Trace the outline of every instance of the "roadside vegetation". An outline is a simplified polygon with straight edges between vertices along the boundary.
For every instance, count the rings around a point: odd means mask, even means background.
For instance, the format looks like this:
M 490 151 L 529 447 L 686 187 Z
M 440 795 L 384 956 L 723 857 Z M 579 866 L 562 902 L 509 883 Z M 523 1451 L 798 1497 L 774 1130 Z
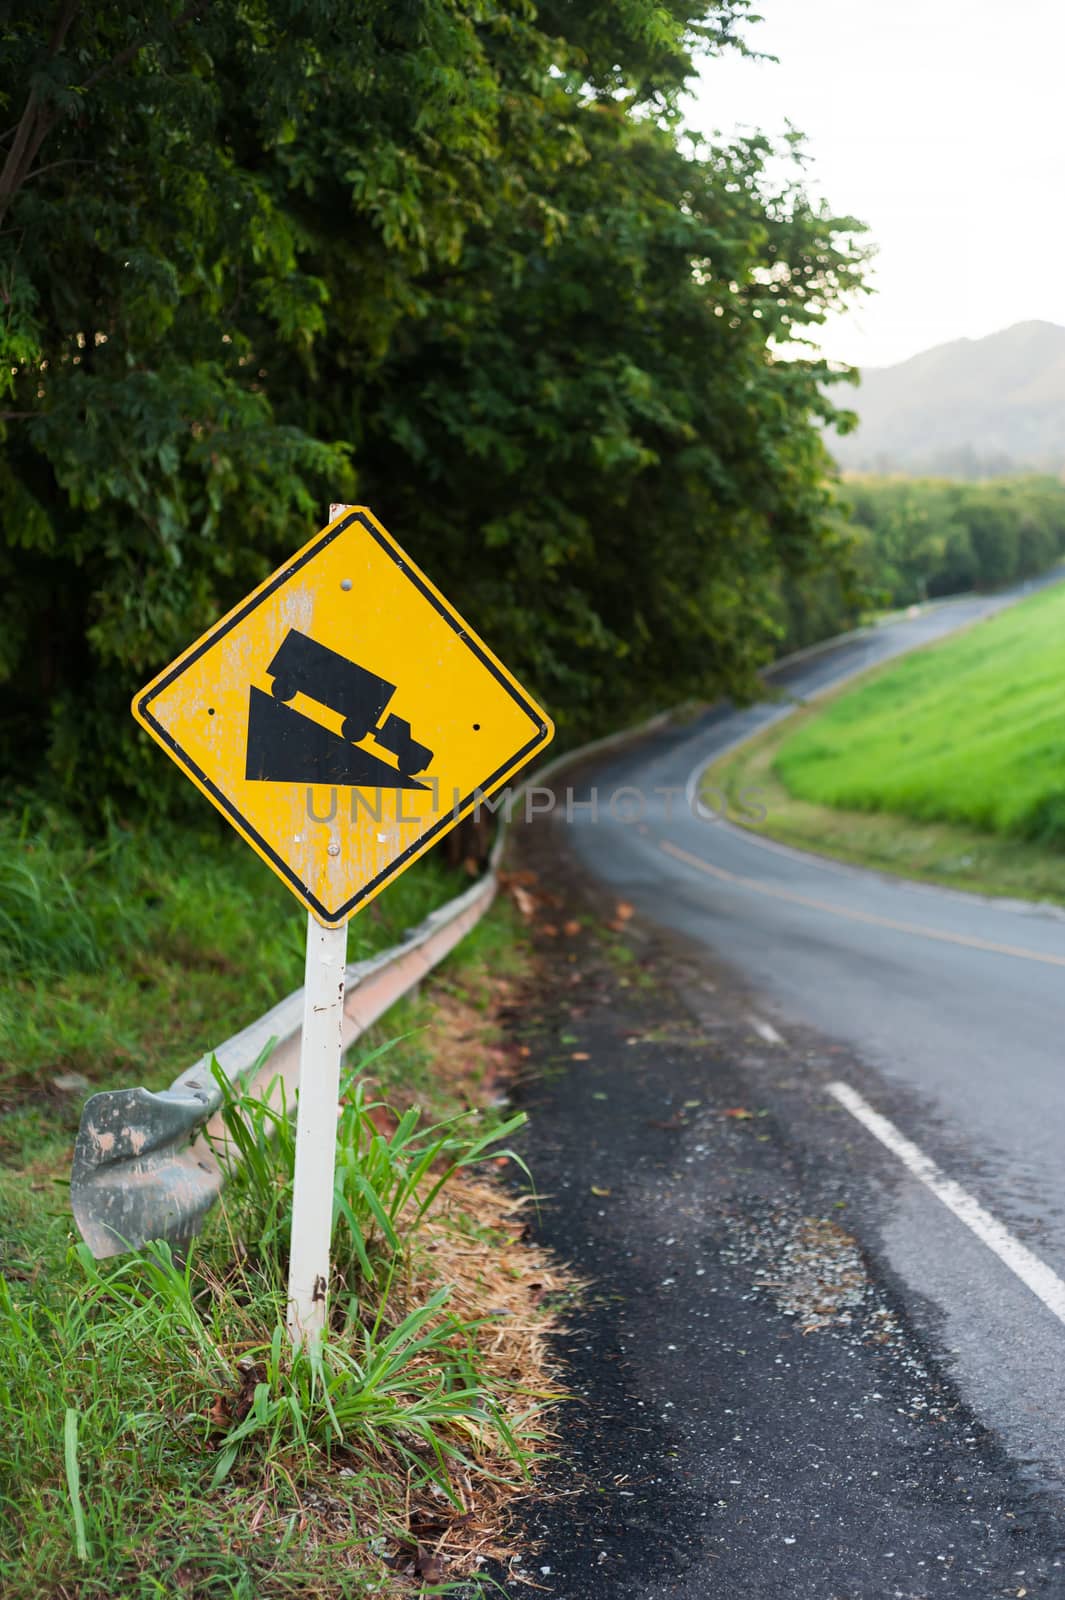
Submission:
M 229 1133 L 243 1154 L 203 1235 L 184 1262 L 162 1245 L 98 1266 L 75 1239 L 66 1199 L 72 1136 L 87 1084 L 165 1083 L 223 1031 L 220 1016 L 239 1026 L 299 975 L 302 911 L 287 934 L 270 877 L 238 843 L 205 836 L 179 863 L 145 839 L 122 839 L 96 862 L 91 890 L 62 901 L 66 925 L 49 904 L 65 894 L 62 850 L 35 873 L 35 851 L 6 840 L 5 871 L 17 862 L 24 891 L 17 945 L 33 977 L 5 973 L 5 1087 L 0 1129 L 0 1401 L 7 1419 L 0 1451 L 0 1589 L 6 1595 L 247 1597 L 379 1595 L 445 1587 L 492 1556 L 505 1559 L 508 1504 L 528 1488 L 551 1431 L 546 1410 L 555 1394 L 546 1342 L 569 1283 L 543 1254 L 523 1243 L 522 1200 L 491 1180 L 519 1119 L 506 1119 L 506 1060 L 496 1019 L 528 967 L 518 920 L 505 902 L 464 943 L 421 995 L 403 1003 L 351 1053 L 340 1110 L 333 1328 L 319 1363 L 291 1355 L 283 1326 L 293 1147 L 290 1125 L 273 1104 L 229 1098 Z M 463 881 L 423 862 L 380 897 L 380 913 L 353 925 L 358 956 L 391 941 Z M 262 953 L 261 993 L 243 986 L 254 949 Z M 144 879 L 151 876 L 158 903 L 133 921 Z M 47 993 L 61 1003 L 65 1033 L 48 1032 Z M 114 999 L 105 977 L 119 967 L 131 991 Z M 20 1051 L 19 1014 L 39 1025 Z
M 865 614 L 877 614 L 950 595 L 999 587 L 1046 572 L 1065 557 L 1065 484 L 1054 477 L 1027 475 L 978 482 L 848 475 L 842 487 L 844 503 L 840 536 L 850 555 L 846 582 L 832 572 L 778 587 L 778 601 L 782 622 L 781 654 L 845 631 Z
M 497 1018 L 525 955 L 505 905 L 451 959 L 425 995 L 400 1007 L 355 1057 L 342 1111 L 335 1328 L 320 1365 L 290 1358 L 281 1325 L 290 1141 L 263 1106 L 230 1107 L 247 1158 L 187 1262 L 159 1248 L 99 1269 L 73 1246 L 64 1186 L 81 1102 L 94 1089 L 133 1082 L 156 1088 L 301 982 L 304 918 L 285 890 L 133 726 L 130 695 L 312 534 L 332 500 L 365 501 L 545 705 L 570 744 L 681 700 L 749 693 L 772 655 L 838 630 L 859 608 L 1038 571 L 1065 549 L 1065 489 L 1039 481 L 1022 488 L 855 487 L 853 526 L 826 445 L 848 374 L 815 354 L 816 329 L 863 289 L 862 224 L 808 196 L 801 138 L 707 140 L 683 128 L 684 94 L 701 57 L 740 48 L 750 0 L 485 7 L 473 0 L 390 5 L 59 0 L 13 13 L 0 30 L 0 622 L 0 1362 L 0 1591 L 20 1596 L 337 1597 L 447 1584 L 505 1546 L 505 1512 L 544 1449 L 551 1297 L 565 1280 L 519 1241 L 522 1217 L 484 1175 L 505 1113 Z M 352 960 L 390 944 L 466 881 L 436 859 L 418 863 L 352 924 Z
M 890 604 L 900 606 L 972 590 L 993 589 L 1045 571 L 1065 554 L 1065 484 L 1051 476 L 1021 475 L 976 483 L 899 477 L 849 476 L 845 485 L 860 572 L 867 583 L 886 592 Z
M 1050 589 L 955 637 L 871 673 L 859 684 L 812 704 L 714 765 L 705 776 L 706 786 L 735 793 L 757 787 L 768 817 L 757 829 L 776 838 L 861 864 L 965 888 L 1065 903 L 1065 723 L 1060 686 L 1065 679 L 1065 586 Z
M 178 823 L 132 826 L 113 820 L 89 831 L 68 810 L 27 794 L 20 806 L 0 812 L 0 1161 L 20 1161 L 31 1152 L 48 1159 L 42 1141 L 71 1132 L 80 1102 L 90 1090 L 135 1081 L 154 1089 L 165 1086 L 187 1065 L 302 983 L 306 914 L 242 841 L 207 815 L 201 827 Z M 469 881 L 432 857 L 403 875 L 350 927 L 350 961 L 389 946 Z

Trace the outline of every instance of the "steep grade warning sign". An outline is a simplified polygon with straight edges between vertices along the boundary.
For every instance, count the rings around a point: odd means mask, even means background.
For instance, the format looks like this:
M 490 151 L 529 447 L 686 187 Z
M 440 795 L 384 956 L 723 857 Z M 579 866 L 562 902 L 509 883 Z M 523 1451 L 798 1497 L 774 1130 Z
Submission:
M 349 508 L 135 696 L 132 714 L 321 922 L 334 927 L 345 921 L 477 804 L 505 784 L 554 734 L 549 719 L 366 508 Z

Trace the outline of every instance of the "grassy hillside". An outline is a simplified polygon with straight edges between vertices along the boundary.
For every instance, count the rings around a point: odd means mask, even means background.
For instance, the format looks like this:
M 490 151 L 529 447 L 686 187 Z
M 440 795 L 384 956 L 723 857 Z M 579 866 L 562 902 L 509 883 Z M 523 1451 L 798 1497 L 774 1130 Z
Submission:
M 708 799 L 728 793 L 738 816 L 741 795 L 755 792 L 766 817 L 756 830 L 779 840 L 872 868 L 971 890 L 1065 903 L 1065 586 L 1046 592 L 968 633 L 870 673 L 856 688 L 844 688 L 803 708 L 711 766 L 703 779 Z
M 1065 586 L 1047 592 L 937 648 L 914 655 L 839 699 L 788 737 L 778 749 L 773 767 L 786 788 L 799 799 L 861 811 L 892 812 L 922 821 L 947 821 L 1065 851 Z

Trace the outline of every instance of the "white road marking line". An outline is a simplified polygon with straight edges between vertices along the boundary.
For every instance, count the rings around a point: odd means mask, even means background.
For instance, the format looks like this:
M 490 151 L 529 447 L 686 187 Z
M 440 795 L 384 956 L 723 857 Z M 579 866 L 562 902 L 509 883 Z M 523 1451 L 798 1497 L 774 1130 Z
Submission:
M 771 1044 L 784 1046 L 785 1041 L 779 1032 L 769 1023 L 751 1014 L 749 1020 L 751 1025 L 757 1034 L 765 1041 Z
M 1039 1258 L 1016 1238 L 972 1196 L 956 1182 L 945 1175 L 940 1168 L 886 1118 L 872 1108 L 858 1092 L 843 1082 L 837 1081 L 827 1085 L 829 1092 L 1012 1271 L 1061 1322 L 1065 1323 L 1065 1283 Z

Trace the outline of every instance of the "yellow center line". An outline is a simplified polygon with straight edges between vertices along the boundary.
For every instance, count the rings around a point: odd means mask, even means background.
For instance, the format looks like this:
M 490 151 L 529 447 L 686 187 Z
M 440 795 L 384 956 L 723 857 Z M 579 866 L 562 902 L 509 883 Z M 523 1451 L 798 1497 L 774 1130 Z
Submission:
M 721 881 L 776 899 L 827 913 L 843 919 L 883 928 L 919 937 L 1057 967 L 1065 967 L 1065 956 L 1043 953 L 962 934 L 948 932 L 839 906 L 727 871 L 689 852 L 667 840 L 660 840 L 660 848 L 666 853 Z

